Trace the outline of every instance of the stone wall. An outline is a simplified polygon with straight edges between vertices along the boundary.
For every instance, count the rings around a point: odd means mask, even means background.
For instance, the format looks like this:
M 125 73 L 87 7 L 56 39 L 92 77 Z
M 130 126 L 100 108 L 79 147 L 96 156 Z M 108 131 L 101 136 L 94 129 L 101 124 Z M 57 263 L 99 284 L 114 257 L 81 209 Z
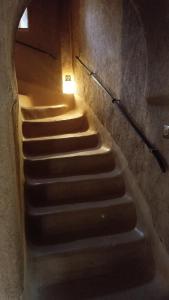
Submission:
M 72 32 L 73 56 L 78 55 L 92 70 L 98 74 L 103 83 L 112 90 L 113 94 L 121 99 L 130 113 L 136 120 L 139 125 L 149 138 L 161 151 L 169 162 L 169 140 L 163 138 L 163 125 L 169 123 L 168 73 L 169 53 L 168 49 L 169 31 L 169 3 L 166 1 L 149 1 L 139 0 L 135 1 L 121 0 L 72 0 Z M 160 238 L 169 251 L 169 187 L 168 183 L 169 179 L 169 173 L 162 174 L 157 163 L 152 155 L 140 140 L 131 127 L 119 112 L 113 106 L 110 99 L 89 77 L 74 58 L 74 68 L 77 84 L 78 82 L 78 94 L 85 99 L 112 135 L 126 157 L 139 185 L 145 196 L 151 211 L 155 227 Z
M 15 154 L 17 149 L 16 142 L 14 138 L 14 127 L 17 127 L 17 121 L 14 117 L 14 112 L 15 102 L 17 98 L 17 91 L 15 77 L 13 55 L 13 44 L 15 32 L 19 18 L 22 12 L 25 1 L 20 0 L 0 0 L 0 47 L 1 51 L 0 60 L 0 124 L 0 238 L 1 236 L 0 246 L 0 299 L 20 299 L 23 292 L 23 284 L 24 280 L 23 273 L 23 267 L 24 263 L 23 256 L 23 242 L 21 221 L 20 208 L 20 202 L 17 170 L 17 166 Z
M 71 48 L 70 21 L 70 3 L 66 0 L 47 1 L 41 0 L 31 1 L 28 6 L 29 29 L 17 29 L 15 49 L 15 58 L 16 72 L 18 81 L 19 93 L 22 94 L 29 94 L 34 102 L 34 105 L 55 104 L 57 100 L 55 99 L 62 100 L 62 81 L 65 77 L 65 75 L 70 74 L 73 78 Z M 37 49 L 48 52 L 46 53 L 37 51 Z M 29 45 L 34 48 L 27 47 L 26 45 Z
M 39 0 L 35 1 L 31 1 L 28 7 L 29 29 L 18 29 L 16 35 L 15 56 L 15 61 L 19 90 L 22 95 L 26 93 L 32 96 L 35 99 L 37 106 L 39 102 L 45 103 L 46 101 L 54 103 L 56 100 L 57 95 L 61 95 L 62 89 L 61 74 L 62 70 L 61 65 L 61 52 L 60 29 L 60 6 L 59 1 L 52 1 L 48 2 L 43 0 Z M 46 52 L 48 53 L 38 52 L 35 48 Z M 35 49 L 26 46 L 27 44 Z M 24 43 L 24 44 L 17 43 L 19 42 Z

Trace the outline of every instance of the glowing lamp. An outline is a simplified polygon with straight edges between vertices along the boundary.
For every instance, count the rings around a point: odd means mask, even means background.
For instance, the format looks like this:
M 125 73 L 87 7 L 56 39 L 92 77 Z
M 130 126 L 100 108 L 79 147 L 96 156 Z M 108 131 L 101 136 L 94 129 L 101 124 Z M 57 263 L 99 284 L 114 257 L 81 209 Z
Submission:
M 66 94 L 74 94 L 75 92 L 75 82 L 72 80 L 71 75 L 65 75 L 65 78 L 63 82 L 63 93 Z

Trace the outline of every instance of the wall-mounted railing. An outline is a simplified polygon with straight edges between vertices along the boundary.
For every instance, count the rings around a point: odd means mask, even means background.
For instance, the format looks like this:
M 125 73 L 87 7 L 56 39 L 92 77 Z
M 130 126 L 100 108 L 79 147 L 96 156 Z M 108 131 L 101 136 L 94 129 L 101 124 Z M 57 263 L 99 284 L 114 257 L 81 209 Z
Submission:
M 137 134 L 148 148 L 149 150 L 154 156 L 158 163 L 160 167 L 162 172 L 166 172 L 168 168 L 168 165 L 165 159 L 159 150 L 156 148 L 154 144 L 152 144 L 146 136 L 145 134 L 140 128 L 137 123 L 134 119 L 129 113 L 124 105 L 121 100 L 117 99 L 113 94 L 110 89 L 106 87 L 97 75 L 89 69 L 83 61 L 77 56 L 76 55 L 76 60 L 84 67 L 88 74 L 104 91 L 109 95 L 112 100 L 112 103 L 115 104 L 118 109 L 133 128 Z
M 56 56 L 55 56 L 51 53 L 42 49 L 41 49 L 37 47 L 34 47 L 33 45 L 17 40 L 16 39 L 16 43 L 21 45 L 25 47 L 27 47 L 33 50 L 40 52 L 49 56 L 54 59 L 56 59 Z

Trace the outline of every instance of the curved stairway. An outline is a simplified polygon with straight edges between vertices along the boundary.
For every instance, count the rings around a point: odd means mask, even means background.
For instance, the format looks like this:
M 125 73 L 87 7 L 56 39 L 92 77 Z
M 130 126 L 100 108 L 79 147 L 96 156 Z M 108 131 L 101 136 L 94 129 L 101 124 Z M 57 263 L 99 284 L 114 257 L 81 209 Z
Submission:
M 33 270 L 32 279 L 39 289 L 46 287 L 48 292 L 42 294 L 40 299 L 89 299 L 90 292 L 97 289 L 97 296 L 102 295 L 108 290 L 114 290 L 134 286 L 150 280 L 154 273 L 154 265 L 150 246 L 146 235 L 140 228 L 138 223 L 135 205 L 132 198 L 127 191 L 123 173 L 117 165 L 114 150 L 103 144 L 101 136 L 91 125 L 86 112 L 75 109 L 70 111 L 66 105 L 58 105 L 47 107 L 22 107 L 22 121 L 25 187 L 26 235 Z M 79 292 L 87 288 L 89 294 L 71 294 L 71 287 L 76 287 Z M 57 298 L 53 289 L 55 285 L 56 291 L 62 286 L 65 293 Z

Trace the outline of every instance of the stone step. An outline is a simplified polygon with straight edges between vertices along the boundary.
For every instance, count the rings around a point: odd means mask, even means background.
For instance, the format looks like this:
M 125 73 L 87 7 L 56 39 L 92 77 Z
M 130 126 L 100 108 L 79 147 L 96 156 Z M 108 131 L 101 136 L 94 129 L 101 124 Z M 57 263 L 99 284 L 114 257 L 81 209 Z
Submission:
M 60 153 L 64 153 L 73 151 L 77 151 L 94 148 L 99 146 L 99 134 L 95 131 L 91 129 L 87 130 L 89 131 L 79 133 L 75 133 L 60 135 L 53 136 L 51 137 L 37 138 L 23 139 L 23 152 L 25 156 L 33 156 L 52 155 Z
M 60 116 L 57 116 L 43 119 L 27 120 L 23 120 L 22 124 L 22 128 L 23 136 L 27 138 L 42 137 L 65 134 L 69 133 L 80 132 L 86 131 L 89 127 L 87 118 L 85 113 L 73 111 L 72 113 L 64 114 Z
M 57 104 L 59 105 L 47 106 L 37 106 L 21 107 L 22 117 L 23 115 L 24 120 L 30 120 L 47 118 L 56 116 L 61 115 L 65 113 L 69 110 L 69 106 L 65 104 Z
M 33 206 L 43 206 L 58 205 L 62 204 L 71 203 L 97 201 L 123 196 L 125 192 L 125 185 L 123 177 L 120 171 L 115 169 L 115 170 L 111 172 L 95 174 L 63 177 L 59 178 L 49 179 L 43 179 L 35 180 L 27 178 L 25 184 L 25 196 L 27 200 Z
M 72 300 L 76 299 L 85 300 L 89 299 L 106 300 L 168 300 L 169 290 L 168 284 L 164 278 L 158 274 L 153 274 L 149 267 L 148 272 L 141 272 L 137 273 L 133 271 L 124 270 L 123 274 L 119 277 L 113 276 L 111 274 L 103 275 L 98 276 L 91 278 L 72 280 L 67 282 L 63 282 L 45 286 L 40 288 L 39 289 L 37 300 L 56 300 L 56 296 L 60 300 Z
M 130 278 L 135 279 L 150 277 L 152 277 L 154 273 L 154 267 L 149 243 L 143 233 L 143 232 L 136 228 L 129 232 L 125 233 L 79 240 L 68 243 L 46 246 L 31 246 L 32 261 L 34 265 L 34 271 L 32 275 L 32 279 L 39 283 L 39 287 L 63 282 L 69 282 L 73 280 L 99 278 L 99 276 L 104 276 L 108 274 L 112 277 L 112 285 L 115 284 L 121 283 L 122 280 L 126 280 Z
M 62 176 L 68 176 L 95 173 L 110 171 L 114 169 L 115 165 L 115 153 L 109 148 L 102 146 L 93 150 L 87 150 L 78 152 L 68 153 L 60 155 L 51 155 L 40 157 L 24 157 L 24 170 L 25 176 L 36 178 L 50 178 Z
M 62 205 L 54 207 L 47 207 L 39 208 L 29 207 L 27 215 L 28 235 L 31 241 L 36 244 L 52 244 L 63 243 L 90 237 L 97 236 L 108 235 L 132 230 L 136 224 L 136 211 L 135 206 L 132 200 L 129 196 L 126 195 L 118 199 L 108 200 L 98 202 L 94 202 L 69 205 Z

